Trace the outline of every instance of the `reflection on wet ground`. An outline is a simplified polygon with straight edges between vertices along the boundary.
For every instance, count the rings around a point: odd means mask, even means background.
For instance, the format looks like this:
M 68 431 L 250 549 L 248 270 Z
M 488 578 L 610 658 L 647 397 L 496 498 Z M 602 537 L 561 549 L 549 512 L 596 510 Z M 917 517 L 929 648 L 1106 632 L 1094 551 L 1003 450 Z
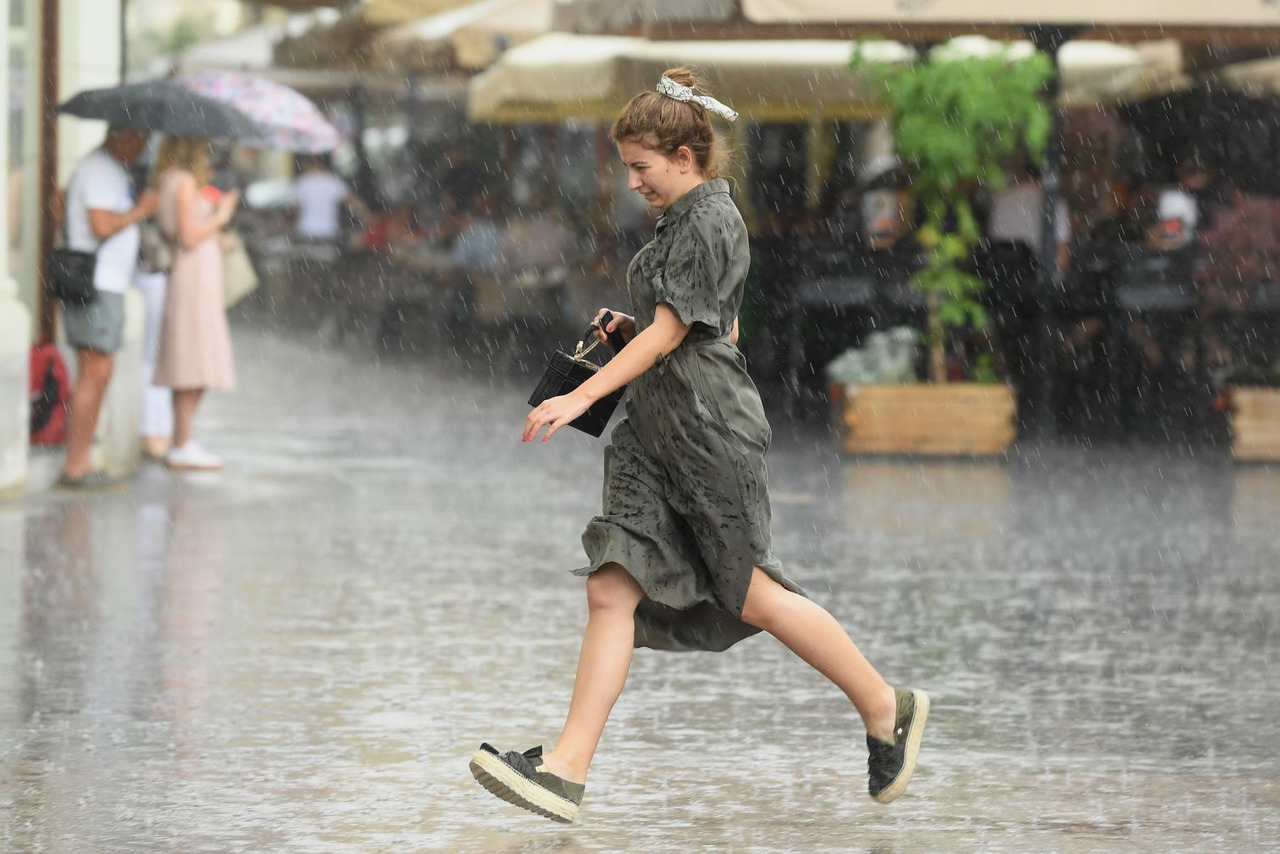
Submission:
M 840 694 L 768 638 L 753 638 L 721 656 L 640 653 L 601 749 L 579 824 L 565 829 L 494 801 L 469 778 L 465 761 L 481 739 L 520 749 L 555 736 L 568 697 L 585 609 L 577 567 L 580 529 L 599 504 L 599 442 L 565 431 L 548 445 L 521 445 L 524 383 L 468 380 L 420 362 L 316 351 L 243 329 L 237 339 L 244 388 L 214 399 L 200 422 L 207 442 L 228 459 L 225 474 L 176 477 L 151 467 L 123 494 L 83 498 L 51 493 L 0 506 L 0 849 L 7 852 L 438 851 L 448 852 L 1259 851 L 1279 847 L 1280 614 L 1280 471 L 1167 452 L 1027 451 L 1007 464 L 878 462 L 841 459 L 822 430 L 781 430 L 771 454 L 777 545 L 792 574 L 839 617 L 889 678 L 927 687 L 936 699 L 922 767 L 908 797 L 885 809 L 865 798 L 865 751 L 856 719 Z

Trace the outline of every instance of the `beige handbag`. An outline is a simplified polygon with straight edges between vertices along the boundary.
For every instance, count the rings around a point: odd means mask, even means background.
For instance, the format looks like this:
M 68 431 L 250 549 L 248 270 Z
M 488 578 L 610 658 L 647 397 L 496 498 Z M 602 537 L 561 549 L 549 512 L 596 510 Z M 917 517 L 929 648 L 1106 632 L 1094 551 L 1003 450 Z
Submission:
M 231 307 L 258 287 L 259 279 L 243 243 L 241 236 L 235 231 L 228 231 L 224 236 L 225 306 Z

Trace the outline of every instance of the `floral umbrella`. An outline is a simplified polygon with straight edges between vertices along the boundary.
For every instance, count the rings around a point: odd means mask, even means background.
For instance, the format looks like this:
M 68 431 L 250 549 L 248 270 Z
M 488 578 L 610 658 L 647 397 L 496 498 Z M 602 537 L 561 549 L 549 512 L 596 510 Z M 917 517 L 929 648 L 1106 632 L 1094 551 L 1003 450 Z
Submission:
M 261 137 L 240 140 L 242 144 L 253 147 L 275 148 L 309 154 L 316 154 L 333 150 L 340 142 L 339 133 L 310 99 L 291 88 L 256 76 L 233 72 L 198 72 L 178 76 L 173 81 L 191 91 L 233 106 L 264 128 Z

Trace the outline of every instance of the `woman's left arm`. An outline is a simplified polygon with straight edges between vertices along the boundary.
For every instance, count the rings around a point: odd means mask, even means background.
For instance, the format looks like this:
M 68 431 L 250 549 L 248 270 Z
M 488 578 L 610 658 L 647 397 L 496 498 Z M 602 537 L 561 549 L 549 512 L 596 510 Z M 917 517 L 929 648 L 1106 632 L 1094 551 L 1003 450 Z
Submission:
M 522 441 L 532 441 L 545 426 L 551 425 L 542 441 L 549 439 L 558 429 L 579 417 L 596 401 L 614 392 L 650 369 L 660 357 L 673 351 L 683 340 L 689 329 L 667 305 L 659 303 L 656 308 L 654 322 L 634 338 L 591 378 L 569 394 L 548 399 L 531 411 L 526 421 Z

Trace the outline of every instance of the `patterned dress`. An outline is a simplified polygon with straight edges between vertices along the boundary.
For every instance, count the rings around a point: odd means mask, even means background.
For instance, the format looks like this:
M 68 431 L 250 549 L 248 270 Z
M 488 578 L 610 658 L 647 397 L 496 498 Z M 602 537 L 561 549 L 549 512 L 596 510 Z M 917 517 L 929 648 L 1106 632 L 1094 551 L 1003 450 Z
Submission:
M 635 646 L 673 650 L 723 650 L 758 631 L 739 619 L 755 565 L 792 591 L 804 592 L 785 577 L 772 548 L 765 454 L 772 435 L 756 387 L 747 372 L 744 357 L 728 339 L 742 302 L 749 261 L 747 229 L 723 179 L 712 179 L 687 192 L 658 219 L 655 238 L 638 253 L 628 268 L 627 281 L 638 333 L 653 323 L 658 303 L 666 304 L 690 329 L 682 344 L 630 384 L 626 418 L 615 427 L 605 454 L 603 513 L 591 520 L 582 537 L 590 565 L 574 571 L 585 576 L 609 563 L 620 563 L 641 586 L 646 596 L 637 611 Z

